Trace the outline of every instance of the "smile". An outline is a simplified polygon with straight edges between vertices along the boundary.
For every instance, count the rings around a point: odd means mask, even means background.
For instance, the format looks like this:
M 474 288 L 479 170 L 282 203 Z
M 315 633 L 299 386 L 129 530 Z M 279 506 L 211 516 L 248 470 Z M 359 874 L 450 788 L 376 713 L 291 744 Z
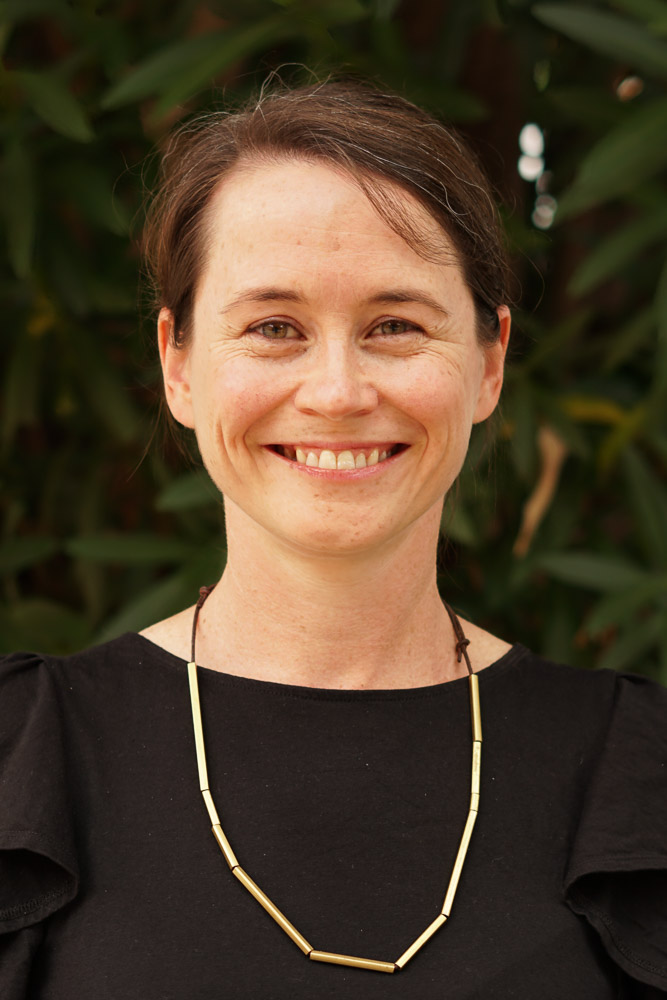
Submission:
M 363 469 L 377 465 L 406 449 L 407 445 L 400 443 L 387 447 L 348 448 L 338 451 L 326 448 L 306 447 L 283 445 L 272 445 L 270 450 L 288 460 L 307 467 L 328 470 L 349 471 Z

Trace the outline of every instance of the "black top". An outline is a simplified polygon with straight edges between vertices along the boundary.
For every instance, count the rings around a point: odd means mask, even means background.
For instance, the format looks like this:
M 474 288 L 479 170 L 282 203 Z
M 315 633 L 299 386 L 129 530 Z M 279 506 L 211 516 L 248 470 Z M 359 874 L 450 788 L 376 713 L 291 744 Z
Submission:
M 399 998 L 586 1000 L 661 997 L 667 992 L 667 691 L 637 677 L 577 671 L 540 660 L 518 645 L 479 676 L 484 736 L 480 811 L 451 918 L 402 972 L 389 975 L 311 962 L 300 952 L 229 871 L 212 834 L 199 788 L 185 662 L 138 635 L 132 634 L 67 659 L 18 654 L 3 660 L 0 696 L 0 933 L 0 995 L 3 1000 L 207 1000 L 232 998 L 303 1000 Z M 211 787 L 225 830 L 243 867 L 317 949 L 394 961 L 438 914 L 468 810 L 471 738 L 467 679 L 424 688 L 386 691 L 320 690 L 249 680 L 200 668 L 200 687 Z

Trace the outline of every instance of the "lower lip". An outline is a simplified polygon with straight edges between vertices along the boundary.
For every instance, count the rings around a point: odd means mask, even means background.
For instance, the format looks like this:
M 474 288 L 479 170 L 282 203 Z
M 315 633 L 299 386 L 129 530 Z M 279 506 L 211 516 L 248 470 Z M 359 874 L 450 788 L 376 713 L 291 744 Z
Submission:
M 374 465 L 363 468 L 347 470 L 325 469 L 305 465 L 290 459 L 268 448 L 269 453 L 285 463 L 296 472 L 300 472 L 318 478 L 333 481 L 348 482 L 352 480 L 359 480 L 368 478 L 378 474 L 393 464 L 409 451 L 407 446 L 401 451 Z

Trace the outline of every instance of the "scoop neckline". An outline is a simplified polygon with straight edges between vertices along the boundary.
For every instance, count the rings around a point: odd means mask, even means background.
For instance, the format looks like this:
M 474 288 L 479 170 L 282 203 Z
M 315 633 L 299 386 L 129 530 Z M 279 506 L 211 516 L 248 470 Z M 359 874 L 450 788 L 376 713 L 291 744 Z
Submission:
M 242 676 L 220 671 L 214 668 L 197 665 L 199 676 L 219 679 L 215 683 L 299 698 L 342 700 L 385 700 L 433 697 L 467 687 L 467 675 L 431 685 L 400 688 L 375 688 L 363 689 L 311 687 Z M 500 657 L 474 674 L 488 680 L 514 666 L 531 653 L 522 643 L 515 643 Z M 173 653 L 137 632 L 127 632 L 122 638 L 137 639 L 141 645 L 148 647 L 154 656 L 159 657 L 183 671 L 188 664 L 187 660 Z

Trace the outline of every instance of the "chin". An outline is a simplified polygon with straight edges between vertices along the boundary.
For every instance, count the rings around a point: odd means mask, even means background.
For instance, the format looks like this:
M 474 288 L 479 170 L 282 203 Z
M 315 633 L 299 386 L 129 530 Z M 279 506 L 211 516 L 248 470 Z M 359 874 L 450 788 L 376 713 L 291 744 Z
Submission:
M 338 531 L 332 528 L 322 528 L 311 531 L 305 530 L 296 537 L 288 535 L 283 535 L 284 540 L 293 548 L 303 553 L 324 558 L 333 558 L 361 554 L 382 545 L 387 540 L 386 536 L 369 534 L 367 531 L 357 532 L 347 524 L 344 530 Z

